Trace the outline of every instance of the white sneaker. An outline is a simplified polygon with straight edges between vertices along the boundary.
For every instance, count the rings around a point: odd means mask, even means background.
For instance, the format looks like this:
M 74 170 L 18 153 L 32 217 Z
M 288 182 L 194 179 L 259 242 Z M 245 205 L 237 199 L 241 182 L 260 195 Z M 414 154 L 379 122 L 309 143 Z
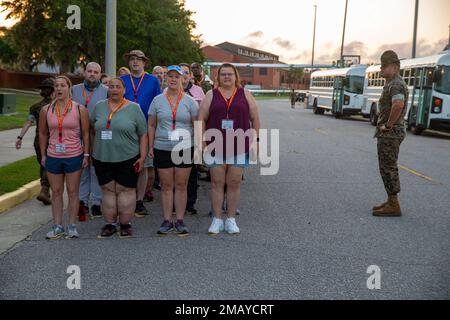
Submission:
M 240 234 L 240 230 L 237 225 L 236 222 L 235 218 L 228 218 L 225 223 L 225 230 L 228 234 L 232 234 L 232 235 L 236 234 Z
M 208 232 L 209 235 L 217 235 L 225 230 L 224 223 L 225 222 L 221 219 L 213 218 L 213 220 Z

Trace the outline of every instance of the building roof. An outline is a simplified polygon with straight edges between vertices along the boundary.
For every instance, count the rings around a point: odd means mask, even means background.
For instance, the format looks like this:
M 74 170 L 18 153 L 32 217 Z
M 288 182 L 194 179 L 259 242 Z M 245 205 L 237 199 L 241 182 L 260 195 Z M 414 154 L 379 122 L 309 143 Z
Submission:
M 217 45 L 215 46 L 232 53 L 240 56 L 239 49 L 251 51 L 261 54 L 270 56 L 271 57 L 275 57 L 277 61 L 279 58 L 279 56 L 272 53 L 249 47 L 241 45 L 228 42 L 224 42 Z

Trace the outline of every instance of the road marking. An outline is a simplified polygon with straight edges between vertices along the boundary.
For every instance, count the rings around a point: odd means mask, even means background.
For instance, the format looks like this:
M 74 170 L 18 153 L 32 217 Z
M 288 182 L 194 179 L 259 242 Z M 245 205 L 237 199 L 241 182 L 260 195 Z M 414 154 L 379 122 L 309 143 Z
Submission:
M 314 131 L 317 133 L 325 135 L 327 135 L 329 134 L 325 131 L 319 128 L 316 128 Z
M 413 174 L 419 177 L 431 182 L 435 182 L 432 178 L 425 175 L 421 173 L 409 168 L 402 165 L 399 165 L 399 168 L 403 170 Z

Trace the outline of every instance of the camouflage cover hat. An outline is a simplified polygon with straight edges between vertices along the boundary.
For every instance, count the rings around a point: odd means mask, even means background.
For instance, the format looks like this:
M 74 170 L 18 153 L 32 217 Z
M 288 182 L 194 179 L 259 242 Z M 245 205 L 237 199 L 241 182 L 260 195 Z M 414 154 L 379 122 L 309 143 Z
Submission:
M 381 63 L 383 66 L 386 65 L 398 63 L 400 63 L 400 61 L 397 54 L 393 51 L 392 50 L 388 50 L 383 53 L 381 57 Z
M 47 78 L 42 81 L 41 85 L 37 86 L 38 89 L 49 88 L 54 89 L 54 78 Z
M 130 57 L 133 56 L 135 56 L 144 60 L 144 61 L 148 61 L 149 60 L 141 50 L 133 50 L 123 56 L 128 63 Z

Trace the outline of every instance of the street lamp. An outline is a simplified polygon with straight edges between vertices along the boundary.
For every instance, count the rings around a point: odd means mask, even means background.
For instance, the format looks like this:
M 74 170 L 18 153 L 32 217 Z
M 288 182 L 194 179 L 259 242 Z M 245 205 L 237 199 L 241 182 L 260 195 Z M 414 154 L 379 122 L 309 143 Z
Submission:
M 344 19 L 343 30 L 342 38 L 341 49 L 340 59 L 341 63 L 340 62 L 340 67 L 344 67 L 343 54 L 344 48 L 345 32 L 346 26 L 347 12 L 348 4 L 348 0 L 346 0 L 345 11 Z
M 106 73 L 112 77 L 116 76 L 116 61 L 117 53 L 116 55 L 117 47 L 117 0 L 106 0 L 106 37 L 105 60 L 105 69 Z
M 418 18 L 419 0 L 416 0 L 415 3 L 415 7 L 414 26 L 413 36 L 412 53 L 412 58 L 416 58 L 416 50 L 417 36 Z
M 317 8 L 317 5 L 314 5 L 314 25 L 313 38 L 312 55 L 312 59 L 311 68 L 315 67 L 314 66 L 314 62 L 315 46 L 316 26 Z

